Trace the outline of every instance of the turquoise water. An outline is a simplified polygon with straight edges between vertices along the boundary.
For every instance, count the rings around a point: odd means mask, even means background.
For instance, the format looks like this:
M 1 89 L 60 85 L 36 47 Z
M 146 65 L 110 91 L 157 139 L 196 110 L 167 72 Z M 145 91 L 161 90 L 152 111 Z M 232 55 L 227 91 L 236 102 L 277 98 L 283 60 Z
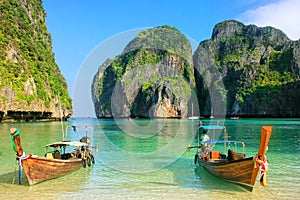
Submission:
M 76 118 L 64 123 L 64 128 L 68 125 L 89 125 L 94 128 L 93 143 L 99 147 L 99 151 L 95 153 L 96 163 L 92 168 L 83 168 L 68 175 L 32 186 L 28 186 L 25 177 L 23 177 L 23 185 L 18 185 L 17 168 L 8 128 L 15 127 L 20 128 L 23 150 L 29 154 L 44 155 L 44 145 L 61 139 L 61 122 L 23 123 L 0 123 L 0 199 L 82 199 L 86 198 L 93 199 L 198 199 L 206 198 L 211 199 L 300 199 L 299 189 L 300 185 L 300 119 L 245 119 L 220 121 L 226 125 L 227 131 L 233 139 L 245 141 L 247 149 L 246 155 L 250 156 L 255 155 L 259 145 L 261 127 L 265 125 L 274 126 L 267 154 L 270 162 L 268 176 L 268 183 L 266 187 L 261 187 L 257 182 L 252 193 L 248 192 L 238 186 L 220 180 L 205 172 L 202 168 L 198 168 L 193 164 L 194 150 L 186 151 L 187 144 L 196 144 L 195 135 L 199 121 L 187 120 L 99 120 L 91 118 Z M 70 137 L 77 140 L 75 136 Z

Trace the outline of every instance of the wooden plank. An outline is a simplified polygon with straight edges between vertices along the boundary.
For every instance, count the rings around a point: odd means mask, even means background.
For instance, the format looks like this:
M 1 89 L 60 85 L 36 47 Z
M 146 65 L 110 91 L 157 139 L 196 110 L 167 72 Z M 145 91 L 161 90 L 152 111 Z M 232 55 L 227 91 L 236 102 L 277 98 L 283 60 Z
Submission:
M 258 156 L 263 156 L 265 153 L 267 149 L 267 148 L 270 138 L 272 131 L 272 126 L 263 126 L 262 129 L 260 144 L 259 150 L 258 152 Z
M 210 173 L 218 177 L 231 182 L 238 184 L 248 190 L 252 191 L 258 172 L 258 168 L 255 168 L 254 165 L 253 157 L 242 159 L 232 161 L 225 160 L 215 161 L 206 161 L 198 159 L 199 164 Z M 258 156 L 263 156 L 267 150 L 267 148 L 270 138 L 272 131 L 272 126 L 263 126 L 262 129 L 259 149 L 258 150 Z
M 272 126 L 263 126 L 262 129 L 260 143 L 260 145 L 257 156 L 259 157 L 263 156 L 266 152 L 268 147 L 268 145 L 272 131 Z M 258 171 L 260 169 L 253 167 L 253 170 L 251 178 L 251 184 L 255 185 L 255 181 L 257 177 Z M 254 166 L 254 161 L 253 164 Z
M 16 154 L 19 158 L 20 157 L 23 155 L 23 151 L 21 143 L 20 132 L 20 130 L 16 128 L 11 128 L 10 131 L 11 136 L 13 137 L 13 141 L 16 148 L 15 151 L 16 149 Z M 18 133 L 16 132 L 19 131 Z
M 218 163 L 210 162 L 199 160 L 199 164 L 210 173 L 214 175 L 219 178 L 238 184 L 251 192 L 253 185 L 251 185 L 251 178 L 253 167 L 253 158 L 251 157 L 249 158 L 243 159 L 235 161 L 229 162 L 222 162 Z
M 47 180 L 51 179 L 68 174 L 69 173 L 80 168 L 82 166 L 81 161 L 81 159 L 67 160 L 49 159 L 41 157 L 36 156 L 32 156 L 22 161 L 23 166 L 29 185 L 31 185 Z

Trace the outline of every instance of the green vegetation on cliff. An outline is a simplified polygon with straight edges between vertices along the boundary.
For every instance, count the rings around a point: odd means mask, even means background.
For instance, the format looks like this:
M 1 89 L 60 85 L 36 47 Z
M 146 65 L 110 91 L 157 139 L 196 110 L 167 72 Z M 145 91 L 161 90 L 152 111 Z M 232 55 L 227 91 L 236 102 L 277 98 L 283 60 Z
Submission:
M 237 21 L 229 20 L 216 25 L 213 31 L 212 39 L 201 43 L 194 55 L 196 63 L 194 63 L 200 70 L 207 69 L 206 73 L 210 73 L 210 77 L 214 77 L 213 66 L 220 72 L 227 94 L 227 115 L 237 114 L 241 115 L 250 116 L 266 115 L 271 116 L 299 116 L 299 109 L 292 111 L 288 111 L 295 107 L 291 101 L 291 95 L 282 91 L 287 88 L 288 84 L 290 89 L 300 81 L 300 73 L 299 64 L 297 56 L 299 53 L 298 41 L 292 41 L 280 30 L 270 27 L 258 27 L 254 25 L 247 26 Z M 205 100 L 199 103 L 203 113 L 209 113 L 210 111 L 207 94 L 203 89 L 203 83 L 199 77 L 198 89 L 199 95 Z M 212 59 L 213 65 L 203 61 Z M 208 81 L 208 83 L 216 81 L 219 77 L 215 77 L 215 80 Z M 210 58 L 201 58 L 202 55 L 206 55 Z
M 191 46 L 186 37 L 177 29 L 167 25 L 163 25 L 165 26 L 160 26 L 150 29 L 145 30 L 138 34 L 136 38 L 135 38 L 128 44 L 124 50 L 124 52 L 128 52 L 133 51 L 137 49 L 149 49 L 149 48 L 161 51 L 165 51 L 171 54 L 177 55 L 187 60 L 191 60 L 192 58 Z
M 106 76 L 114 74 L 114 82 L 121 81 L 121 80 L 125 72 L 137 68 L 144 68 L 145 73 L 153 68 L 158 67 L 154 64 L 158 64 L 162 58 L 168 55 L 176 55 L 182 57 L 184 62 L 183 66 L 179 69 L 179 73 L 188 81 L 194 82 L 194 77 L 191 64 L 186 60 L 187 58 L 191 59 L 191 49 L 190 45 L 184 35 L 183 35 L 175 28 L 168 26 L 160 26 L 155 28 L 146 30 L 137 35 L 137 37 L 128 44 L 125 49 L 123 54 L 114 58 L 112 62 L 102 78 L 102 80 L 108 80 Z M 143 91 L 150 87 L 153 87 L 155 83 L 161 79 L 158 74 L 155 74 L 150 77 L 150 79 L 143 79 L 143 74 L 139 74 L 140 78 L 139 80 L 143 85 Z M 97 88 L 97 94 L 100 94 L 103 89 L 103 81 L 99 81 Z M 124 80 L 124 84 L 127 85 L 131 82 L 131 78 L 127 80 Z M 180 79 L 174 79 L 173 81 L 181 82 Z M 110 85 L 106 84 L 106 87 L 110 87 Z M 184 93 L 190 92 L 189 90 Z
M 66 82 L 54 60 L 54 56 L 52 49 L 51 37 L 47 29 L 45 20 L 46 14 L 42 6 L 42 0 L 2 0 L 0 3 L 0 11 L 1 15 L 0 30 L 0 91 L 3 87 L 10 86 L 16 93 L 15 101 L 19 101 L 21 105 L 25 101 L 28 105 L 33 101 L 37 102 L 42 100 L 44 106 L 49 108 L 53 99 L 59 96 L 62 103 L 63 108 L 72 109 L 71 100 L 69 96 Z M 10 103 L 5 101 L 5 97 L 2 97 L 2 103 Z M 26 110 L 26 104 L 23 108 Z
M 191 47 L 187 38 L 176 29 L 169 26 L 161 26 L 143 31 L 136 36 L 125 48 L 121 55 L 117 56 L 110 61 L 103 64 L 96 75 L 93 82 L 93 98 L 96 112 L 98 117 L 112 117 L 111 103 L 113 96 L 113 90 L 118 91 L 118 105 L 123 104 L 124 110 L 120 109 L 120 116 L 132 116 L 147 117 L 149 114 L 149 109 L 155 105 L 157 110 L 164 110 L 160 107 L 168 100 L 168 106 L 170 117 L 177 117 L 180 115 L 180 101 L 187 102 L 192 90 L 195 86 L 195 82 L 193 68 Z M 163 111 L 157 111 L 153 110 L 153 115 L 161 117 Z M 187 115 L 187 111 L 185 111 L 184 115 Z M 127 110 L 124 105 L 128 106 Z M 181 106 L 186 108 L 186 105 Z

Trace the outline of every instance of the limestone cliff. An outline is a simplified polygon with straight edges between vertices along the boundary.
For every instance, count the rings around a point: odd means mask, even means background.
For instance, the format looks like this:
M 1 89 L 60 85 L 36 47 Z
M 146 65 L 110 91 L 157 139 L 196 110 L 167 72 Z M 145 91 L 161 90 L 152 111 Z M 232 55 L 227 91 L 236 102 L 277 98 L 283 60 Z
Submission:
M 126 46 L 122 54 L 112 59 L 108 59 L 99 69 L 98 73 L 95 75 L 92 87 L 92 95 L 97 117 L 140 117 L 171 118 L 186 117 L 191 114 L 190 105 L 197 99 L 194 94 L 195 82 L 193 72 L 192 56 L 190 44 L 186 37 L 176 29 L 168 26 L 161 26 L 143 31 Z
M 54 56 L 52 49 L 51 37 L 47 29 L 45 20 L 46 14 L 42 6 L 42 0 L 1 0 L 0 5 L 1 14 L 0 29 L 0 121 L 7 121 L 55 120 L 61 117 L 66 118 L 72 116 L 72 109 L 71 100 L 68 93 L 66 82 L 54 60 Z
M 188 40 L 177 30 L 167 26 L 150 29 L 141 33 L 127 45 L 122 54 L 112 59 L 108 59 L 100 68 L 94 79 L 92 87 L 92 94 L 97 117 L 185 117 L 199 114 L 197 107 L 198 102 L 201 116 L 208 116 L 212 115 L 223 116 L 266 117 L 300 117 L 300 107 L 298 103 L 300 99 L 300 40 L 292 41 L 281 31 L 272 27 L 259 27 L 252 25 L 247 26 L 237 21 L 229 20 L 218 24 L 214 28 L 211 39 L 201 42 L 193 56 L 193 63 L 191 59 L 191 50 Z M 191 112 L 191 107 L 195 108 L 196 112 Z M 195 90 L 198 98 L 194 98 L 195 94 Z
M 200 105 L 201 115 L 210 115 L 211 111 L 211 103 L 214 97 L 218 97 L 225 106 L 225 111 L 227 116 L 236 115 L 252 117 L 300 117 L 300 107 L 298 103 L 300 99 L 300 91 L 299 87 L 300 75 L 300 51 L 299 49 L 300 41 L 292 41 L 280 30 L 270 27 L 259 27 L 252 25 L 247 26 L 237 21 L 225 21 L 216 25 L 213 31 L 211 39 L 201 42 L 195 52 L 193 57 L 196 74 L 199 101 Z M 220 87 L 217 83 L 221 82 L 225 87 Z M 212 95 L 211 91 L 215 91 L 218 95 Z M 212 112 L 219 112 L 215 110 Z

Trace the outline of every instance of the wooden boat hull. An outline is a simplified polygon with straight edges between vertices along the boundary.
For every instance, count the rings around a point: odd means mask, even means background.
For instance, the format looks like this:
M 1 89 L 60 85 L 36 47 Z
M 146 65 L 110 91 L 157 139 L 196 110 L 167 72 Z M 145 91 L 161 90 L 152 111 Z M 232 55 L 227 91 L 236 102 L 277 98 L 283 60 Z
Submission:
M 82 160 L 80 159 L 71 159 L 67 160 L 55 159 L 41 157 L 33 155 L 22 160 L 22 165 L 28 181 L 29 185 L 31 185 L 47 180 L 59 177 L 69 173 L 78 169 L 83 166 L 82 165 Z
M 217 177 L 228 181 L 232 182 L 241 186 L 249 191 L 252 191 L 259 171 L 258 167 L 255 167 L 255 160 L 264 157 L 266 152 L 268 148 L 268 145 L 272 131 L 272 126 L 263 126 L 261 134 L 260 145 L 258 152 L 254 160 L 254 157 L 244 158 L 234 160 L 222 159 L 213 159 L 208 161 L 201 159 L 199 155 L 196 160 L 197 160 L 198 164 L 208 171 L 208 172 Z
M 252 176 L 256 177 L 258 172 L 256 169 L 254 172 L 254 166 L 253 157 L 249 157 L 251 158 L 247 158 L 239 160 L 232 161 L 224 160 L 220 160 L 212 161 L 210 162 L 199 159 L 198 160 L 199 165 L 203 167 L 206 170 L 213 175 L 217 177 L 233 183 L 237 184 L 250 191 L 252 191 L 255 182 L 256 181 L 251 179 Z M 253 172 L 255 173 L 257 174 L 253 174 Z

